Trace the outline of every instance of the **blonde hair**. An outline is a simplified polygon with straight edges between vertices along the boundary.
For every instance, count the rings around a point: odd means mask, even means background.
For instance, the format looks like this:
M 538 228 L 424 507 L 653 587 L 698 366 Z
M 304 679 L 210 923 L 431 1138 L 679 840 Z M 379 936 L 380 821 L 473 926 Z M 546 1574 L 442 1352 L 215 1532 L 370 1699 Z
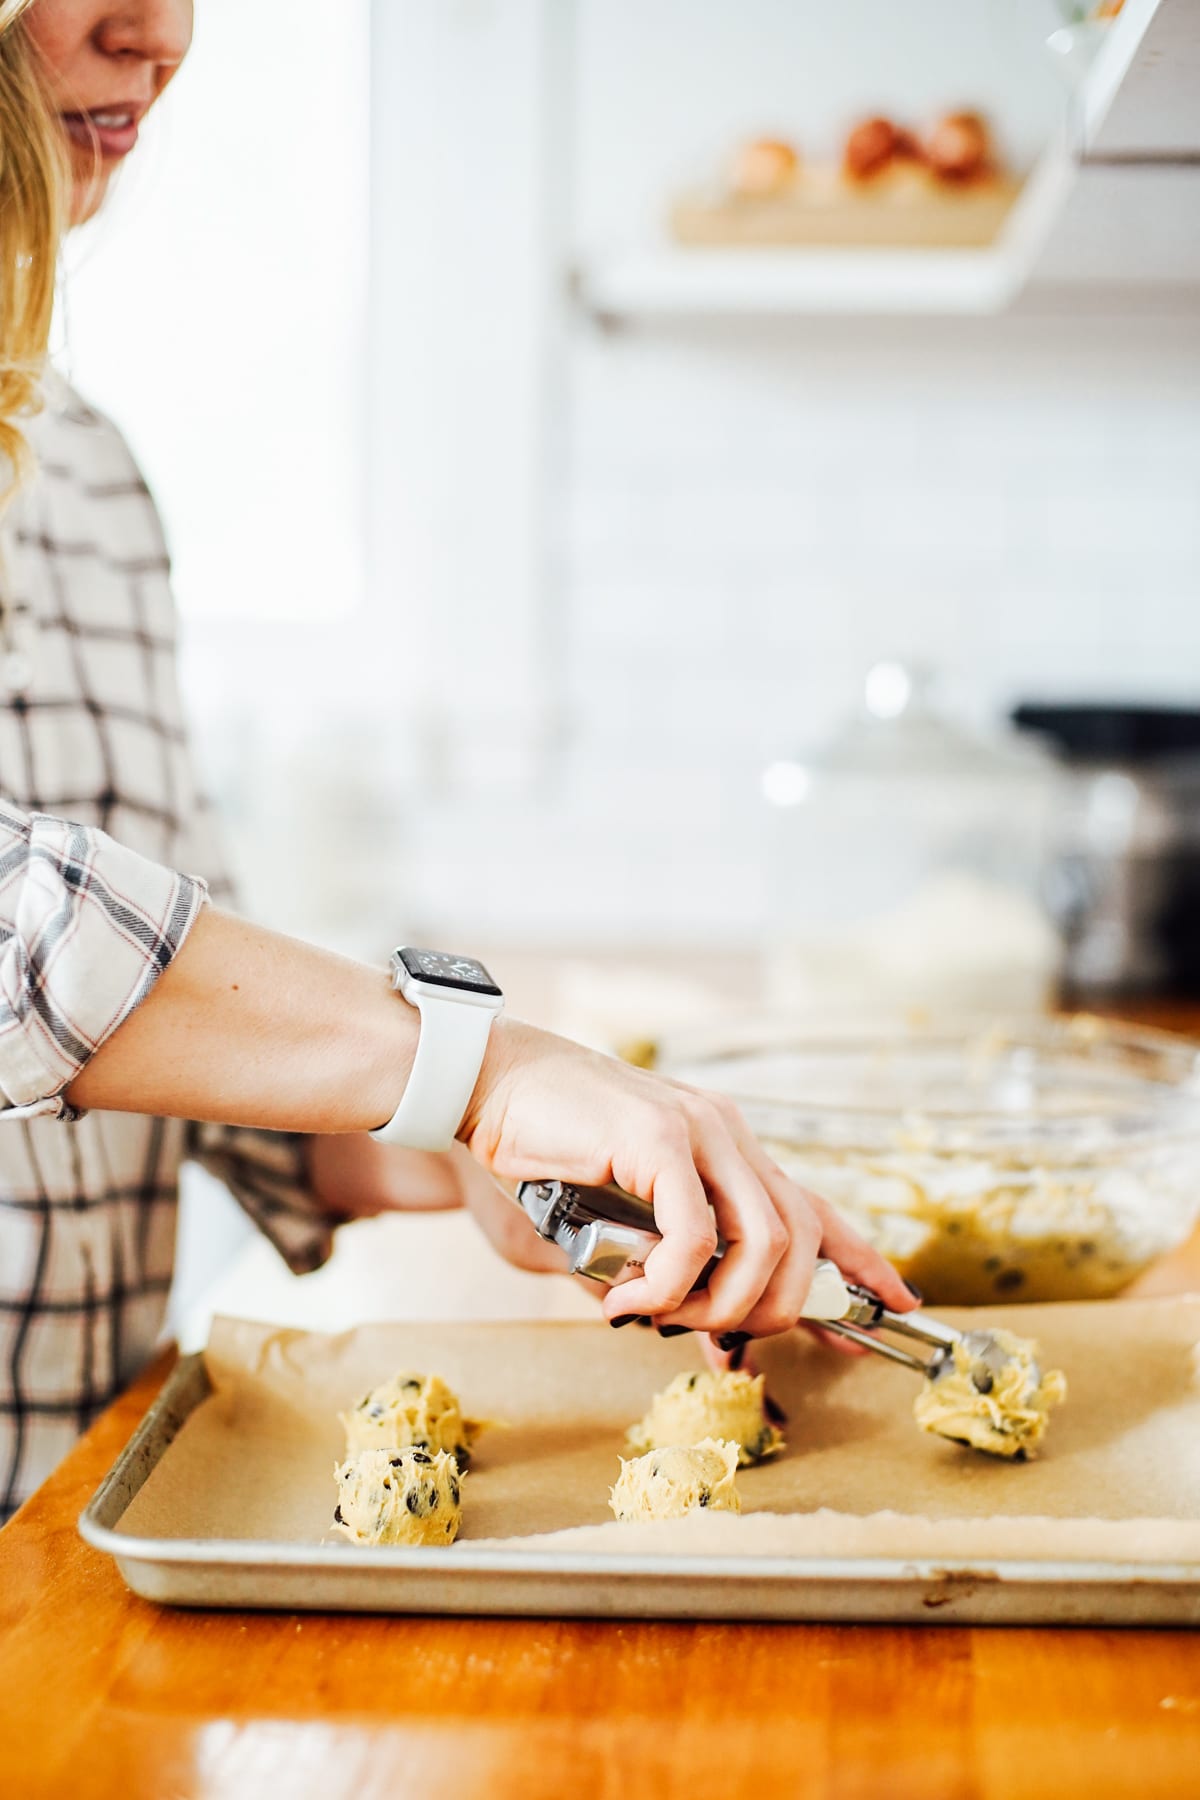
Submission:
M 33 468 L 33 456 L 19 421 L 32 415 L 41 406 L 41 385 L 54 305 L 56 271 L 66 189 L 66 163 L 61 133 L 44 94 L 33 49 L 21 18 L 32 0 L 0 0 L 0 515 Z

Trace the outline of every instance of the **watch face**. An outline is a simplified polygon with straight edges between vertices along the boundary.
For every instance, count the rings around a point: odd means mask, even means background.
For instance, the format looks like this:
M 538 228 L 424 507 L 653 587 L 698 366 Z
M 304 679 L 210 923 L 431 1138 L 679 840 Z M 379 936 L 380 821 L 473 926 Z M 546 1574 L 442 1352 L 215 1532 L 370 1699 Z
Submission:
M 397 949 L 396 955 L 412 978 L 435 985 L 500 998 L 502 993 L 483 964 L 476 959 L 452 953 L 408 947 Z

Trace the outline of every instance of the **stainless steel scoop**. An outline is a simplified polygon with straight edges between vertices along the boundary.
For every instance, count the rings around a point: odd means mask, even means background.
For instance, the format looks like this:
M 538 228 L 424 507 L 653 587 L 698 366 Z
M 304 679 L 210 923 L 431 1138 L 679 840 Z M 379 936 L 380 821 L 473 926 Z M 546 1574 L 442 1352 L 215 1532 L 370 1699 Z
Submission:
M 847 1284 L 851 1307 L 840 1318 L 828 1321 L 826 1328 L 933 1381 L 954 1367 L 953 1348 L 961 1341 L 971 1356 L 970 1379 L 979 1393 L 990 1393 L 1011 1357 L 991 1331 L 975 1330 L 963 1333 L 924 1313 L 898 1314 L 887 1308 L 875 1293 L 856 1285 Z M 889 1332 L 925 1346 L 932 1354 L 922 1355 L 890 1342 L 877 1332 Z M 1040 1380 L 1040 1371 L 1032 1364 L 1028 1373 L 1035 1386 Z
M 819 1259 L 802 1316 L 934 1381 L 954 1365 L 952 1351 L 961 1340 L 972 1356 L 971 1380 L 980 1393 L 989 1393 L 1010 1357 L 992 1333 L 979 1330 L 962 1333 L 923 1312 L 903 1315 L 889 1310 L 877 1294 L 847 1281 L 830 1259 Z M 660 1240 L 651 1205 L 615 1185 L 591 1186 L 555 1180 L 521 1182 L 515 1196 L 541 1237 L 559 1245 L 566 1255 L 569 1271 L 605 1285 L 615 1285 L 641 1274 L 650 1252 Z M 717 1249 L 694 1286 L 703 1289 L 726 1247 L 718 1240 Z M 925 1356 L 889 1341 L 884 1331 L 925 1347 Z M 1041 1379 L 1036 1367 L 1030 1371 L 1035 1382 Z
M 556 1243 L 566 1254 L 568 1271 L 611 1287 L 641 1275 L 648 1255 L 661 1239 L 650 1204 L 614 1185 L 591 1186 L 555 1180 L 521 1182 L 515 1197 L 543 1239 Z M 816 1266 L 803 1317 L 825 1321 L 843 1317 L 849 1304 L 849 1290 L 839 1270 L 829 1259 L 821 1259 Z M 694 1290 L 702 1289 L 727 1248 L 718 1237 L 717 1249 L 694 1283 Z

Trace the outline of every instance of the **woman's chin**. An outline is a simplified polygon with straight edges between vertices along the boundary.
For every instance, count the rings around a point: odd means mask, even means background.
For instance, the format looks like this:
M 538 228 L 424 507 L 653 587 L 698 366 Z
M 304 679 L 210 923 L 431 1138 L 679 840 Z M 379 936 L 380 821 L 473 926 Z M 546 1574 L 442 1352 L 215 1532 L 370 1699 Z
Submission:
M 100 209 L 106 197 L 111 177 L 109 173 L 91 168 L 86 175 L 76 174 L 72 176 L 69 212 L 70 226 L 77 227 L 89 221 Z

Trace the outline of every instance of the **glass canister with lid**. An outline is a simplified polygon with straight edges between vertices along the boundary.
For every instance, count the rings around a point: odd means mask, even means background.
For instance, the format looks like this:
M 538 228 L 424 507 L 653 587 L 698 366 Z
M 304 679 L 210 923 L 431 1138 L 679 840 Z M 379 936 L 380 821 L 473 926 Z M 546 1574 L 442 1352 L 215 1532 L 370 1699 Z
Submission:
M 1060 965 L 1061 944 L 1041 897 L 1060 777 L 1053 760 L 1027 739 L 977 737 L 934 706 L 929 675 L 897 663 L 880 663 L 867 674 L 862 707 L 825 745 L 795 760 L 775 762 L 763 772 L 763 789 L 769 813 L 768 906 L 765 934 L 766 1000 L 772 1010 L 892 1013 L 910 1008 L 980 1012 L 1036 1009 L 1051 997 Z

